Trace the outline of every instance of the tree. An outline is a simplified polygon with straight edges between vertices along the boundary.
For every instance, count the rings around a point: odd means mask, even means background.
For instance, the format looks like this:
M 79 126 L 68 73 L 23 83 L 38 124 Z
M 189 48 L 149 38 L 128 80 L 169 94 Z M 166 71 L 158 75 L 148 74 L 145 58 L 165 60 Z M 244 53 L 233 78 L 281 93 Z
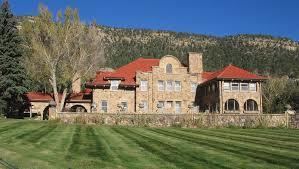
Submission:
M 23 60 L 22 56 L 21 39 L 18 34 L 18 31 L 16 27 L 16 21 L 13 15 L 10 10 L 8 1 L 4 1 L 1 6 L 0 17 L 0 107 L 0 111 L 8 113 L 18 111 L 22 108 L 22 96 L 24 92 L 26 92 L 26 77 L 25 73 L 24 68 L 21 64 Z
M 294 98 L 297 94 L 298 90 L 298 86 L 297 82 L 291 79 L 290 79 L 286 76 L 279 78 L 269 78 L 265 84 L 263 84 L 263 99 L 264 99 L 263 103 L 264 107 L 264 111 L 268 113 L 283 113 L 285 109 L 286 105 L 294 105 L 293 100 L 293 96 Z
M 87 76 L 104 63 L 103 49 L 101 47 L 101 39 L 98 35 L 98 31 L 94 25 L 85 25 L 80 22 L 79 16 L 77 10 L 69 8 L 66 9 L 63 15 L 61 11 L 57 13 L 57 18 L 55 21 L 50 13 L 45 6 L 40 6 L 39 11 L 39 15 L 35 18 L 33 22 L 29 21 L 22 23 L 22 33 L 27 43 L 27 54 L 26 64 L 27 70 L 33 79 L 39 79 L 43 82 L 45 86 L 51 86 L 54 95 L 54 99 L 57 105 L 56 110 L 60 112 L 63 111 L 65 101 L 67 94 L 71 92 L 70 89 L 71 84 L 83 77 Z M 60 103 L 59 101 L 58 92 L 63 92 Z

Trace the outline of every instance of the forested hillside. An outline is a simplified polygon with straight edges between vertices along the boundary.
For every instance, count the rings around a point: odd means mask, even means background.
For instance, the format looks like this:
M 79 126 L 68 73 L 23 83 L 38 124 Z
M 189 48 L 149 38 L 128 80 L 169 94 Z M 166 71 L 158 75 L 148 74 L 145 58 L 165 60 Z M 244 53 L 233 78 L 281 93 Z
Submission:
M 166 31 L 158 31 L 142 29 L 138 29 L 116 28 L 99 25 L 99 36 L 101 36 L 103 40 L 103 44 L 105 48 L 106 66 L 114 68 L 127 63 L 139 57 L 152 58 L 160 58 L 166 54 L 170 54 L 176 56 L 184 63 L 186 63 L 186 57 L 188 52 L 202 52 L 204 55 L 204 70 L 209 71 L 219 69 L 230 63 L 264 75 L 287 75 L 291 77 L 299 78 L 299 43 L 286 38 L 279 38 L 266 35 L 238 35 L 222 37 L 210 36 L 197 34 L 181 33 Z M 34 19 L 31 17 L 25 17 L 28 19 Z M 18 20 L 23 21 L 22 17 Z

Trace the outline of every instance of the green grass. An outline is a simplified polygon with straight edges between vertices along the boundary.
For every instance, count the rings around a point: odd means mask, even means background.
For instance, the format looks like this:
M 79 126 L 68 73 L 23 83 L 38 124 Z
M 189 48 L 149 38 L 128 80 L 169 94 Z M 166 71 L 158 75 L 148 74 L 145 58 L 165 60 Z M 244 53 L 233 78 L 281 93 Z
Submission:
M 148 128 L 126 127 L 115 127 L 88 125 L 69 125 L 57 123 L 25 120 L 3 120 L 0 120 L 0 168 L 36 168 L 50 169 L 55 168 L 136 168 L 221 168 L 225 169 L 234 168 L 299 168 L 299 130 L 289 129 L 193 129 L 167 128 Z

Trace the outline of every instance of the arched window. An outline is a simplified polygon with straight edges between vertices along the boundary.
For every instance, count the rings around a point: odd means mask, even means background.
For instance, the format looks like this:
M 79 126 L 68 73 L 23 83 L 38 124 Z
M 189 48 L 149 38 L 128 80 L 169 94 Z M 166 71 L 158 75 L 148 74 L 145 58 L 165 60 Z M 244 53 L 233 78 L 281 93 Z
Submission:
M 172 64 L 167 64 L 166 67 L 166 73 L 172 73 Z
M 244 110 L 247 111 L 258 111 L 258 107 L 257 102 L 251 99 L 248 99 L 244 104 Z
M 238 111 L 239 109 L 239 103 L 234 99 L 230 99 L 226 101 L 225 104 L 225 110 L 228 111 Z
M 70 110 L 72 112 L 87 112 L 86 108 L 83 106 L 79 105 L 75 105 L 71 107 Z

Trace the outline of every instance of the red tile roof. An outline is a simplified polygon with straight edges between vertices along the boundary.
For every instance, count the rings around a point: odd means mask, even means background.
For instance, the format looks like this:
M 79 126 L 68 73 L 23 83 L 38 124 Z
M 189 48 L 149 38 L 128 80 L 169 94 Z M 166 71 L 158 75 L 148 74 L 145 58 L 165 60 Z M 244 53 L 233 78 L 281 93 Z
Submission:
M 35 92 L 29 92 L 25 94 L 25 98 L 30 102 L 49 102 L 54 99 L 53 93 Z M 77 101 L 85 101 L 92 100 L 87 96 L 90 96 L 92 91 L 91 89 L 85 89 L 84 91 L 77 93 L 73 93 L 69 95 L 66 100 L 70 102 Z M 61 100 L 62 95 L 63 94 L 59 93 L 59 100 Z
M 87 83 L 87 86 L 94 86 L 101 85 L 99 86 L 106 85 L 110 85 L 108 79 L 121 79 L 121 81 L 120 85 L 128 85 L 128 86 L 132 85 L 136 85 L 135 79 L 136 73 L 137 72 L 139 71 L 144 72 L 152 71 L 152 66 L 158 66 L 159 64 L 160 59 L 150 59 L 140 58 L 130 63 L 119 68 L 112 72 L 107 72 L 101 71 L 97 72 L 97 73 L 96 77 L 93 82 L 89 83 Z
M 245 70 L 238 67 L 230 64 L 221 70 L 214 72 L 204 72 L 202 78 L 203 76 L 204 82 L 205 82 L 216 79 L 233 79 L 250 80 L 263 80 L 267 78 L 257 75 Z

